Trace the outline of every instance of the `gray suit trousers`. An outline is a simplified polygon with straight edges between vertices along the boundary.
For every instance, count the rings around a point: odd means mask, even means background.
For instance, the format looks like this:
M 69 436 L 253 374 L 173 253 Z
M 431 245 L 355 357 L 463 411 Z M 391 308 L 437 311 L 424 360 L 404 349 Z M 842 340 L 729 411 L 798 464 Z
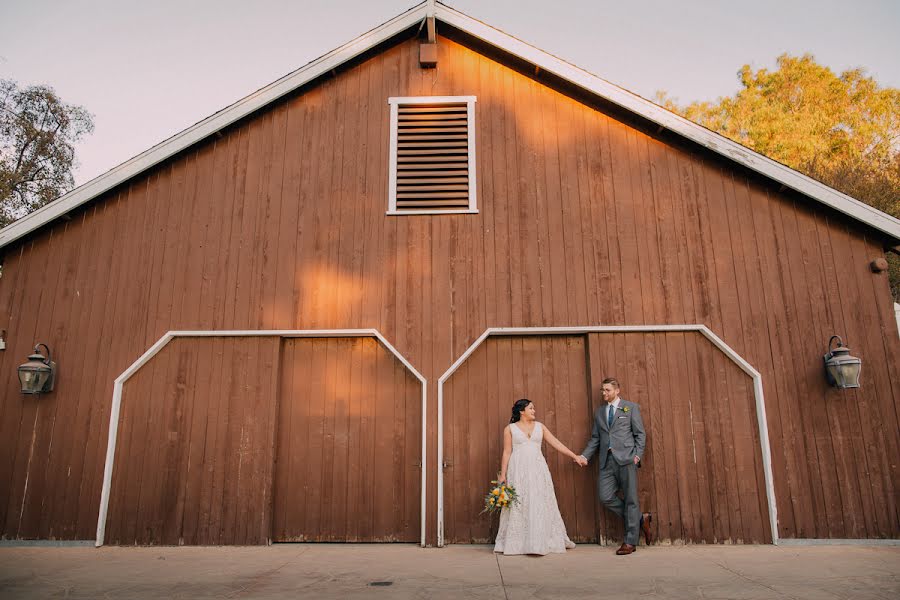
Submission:
M 641 514 L 638 500 L 637 479 L 637 466 L 632 463 L 622 466 L 610 456 L 605 465 L 601 467 L 598 482 L 598 494 L 601 501 L 607 508 L 621 517 L 625 525 L 625 534 L 624 543 L 637 546 L 639 537 L 639 530 Z M 619 498 L 615 493 L 620 488 L 623 492 L 624 500 Z

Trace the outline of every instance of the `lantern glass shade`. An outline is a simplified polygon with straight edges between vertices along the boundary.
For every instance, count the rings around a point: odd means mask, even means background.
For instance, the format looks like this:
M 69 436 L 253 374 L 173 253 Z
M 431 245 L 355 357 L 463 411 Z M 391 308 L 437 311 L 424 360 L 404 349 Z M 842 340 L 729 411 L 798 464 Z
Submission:
M 36 352 L 30 355 L 27 362 L 18 367 L 18 376 L 20 381 L 21 391 L 24 394 L 37 394 L 50 392 L 53 388 L 54 379 L 55 363 L 47 359 L 42 355 Z
M 834 361 L 834 363 L 828 366 L 829 372 L 834 382 L 835 387 L 844 389 L 849 388 L 859 388 L 859 379 L 861 367 L 861 361 L 855 358 L 852 362 L 844 361 L 840 362 Z
M 829 384 L 840 389 L 856 388 L 860 387 L 859 383 L 859 379 L 862 361 L 858 358 L 851 355 L 849 349 L 839 341 L 838 347 L 826 354 L 824 358 L 826 373 Z

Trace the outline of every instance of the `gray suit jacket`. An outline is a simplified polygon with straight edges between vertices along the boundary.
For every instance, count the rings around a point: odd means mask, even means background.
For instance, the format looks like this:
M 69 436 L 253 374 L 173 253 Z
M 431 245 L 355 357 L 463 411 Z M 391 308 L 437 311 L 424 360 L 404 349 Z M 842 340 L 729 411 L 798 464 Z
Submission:
M 607 455 L 606 449 L 610 447 L 613 456 L 617 463 L 623 466 L 632 463 L 635 455 L 642 459 L 646 442 L 646 436 L 639 406 L 620 397 L 620 403 L 614 416 L 612 427 L 608 427 L 606 415 L 606 404 L 600 407 L 594 415 L 594 423 L 591 437 L 582 453 L 585 458 L 590 459 L 595 452 L 601 450 L 600 462 L 601 469 L 605 467 Z

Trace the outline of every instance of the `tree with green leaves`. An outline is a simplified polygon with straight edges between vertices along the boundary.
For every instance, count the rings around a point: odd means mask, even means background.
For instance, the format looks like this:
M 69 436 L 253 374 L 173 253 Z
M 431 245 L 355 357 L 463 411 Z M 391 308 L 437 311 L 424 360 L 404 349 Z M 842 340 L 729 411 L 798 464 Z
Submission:
M 93 131 L 92 116 L 82 107 L 67 104 L 60 100 L 51 87 L 40 85 L 21 88 L 12 80 L 0 80 L 0 228 L 5 226 L 59 197 L 74 186 L 72 170 L 76 166 L 74 144 Z
M 759 69 L 755 72 L 745 64 L 738 73 L 742 88 L 732 97 L 719 98 L 716 102 L 697 102 L 682 106 L 662 92 L 657 92 L 657 102 L 670 110 L 895 217 L 900 218 L 900 89 L 879 87 L 876 81 L 859 68 L 837 74 L 808 55 L 797 57 L 785 54 L 778 57 L 776 70 Z M 895 301 L 900 302 L 900 257 L 889 253 L 891 286 Z

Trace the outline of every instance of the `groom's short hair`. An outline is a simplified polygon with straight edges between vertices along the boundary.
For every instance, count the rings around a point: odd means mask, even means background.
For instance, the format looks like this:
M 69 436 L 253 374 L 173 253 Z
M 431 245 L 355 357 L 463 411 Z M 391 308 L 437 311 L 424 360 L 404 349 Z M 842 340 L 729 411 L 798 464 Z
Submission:
M 610 377 L 608 377 L 602 381 L 602 384 L 609 384 L 613 386 L 618 389 L 620 388 L 620 385 L 617 379 Z

